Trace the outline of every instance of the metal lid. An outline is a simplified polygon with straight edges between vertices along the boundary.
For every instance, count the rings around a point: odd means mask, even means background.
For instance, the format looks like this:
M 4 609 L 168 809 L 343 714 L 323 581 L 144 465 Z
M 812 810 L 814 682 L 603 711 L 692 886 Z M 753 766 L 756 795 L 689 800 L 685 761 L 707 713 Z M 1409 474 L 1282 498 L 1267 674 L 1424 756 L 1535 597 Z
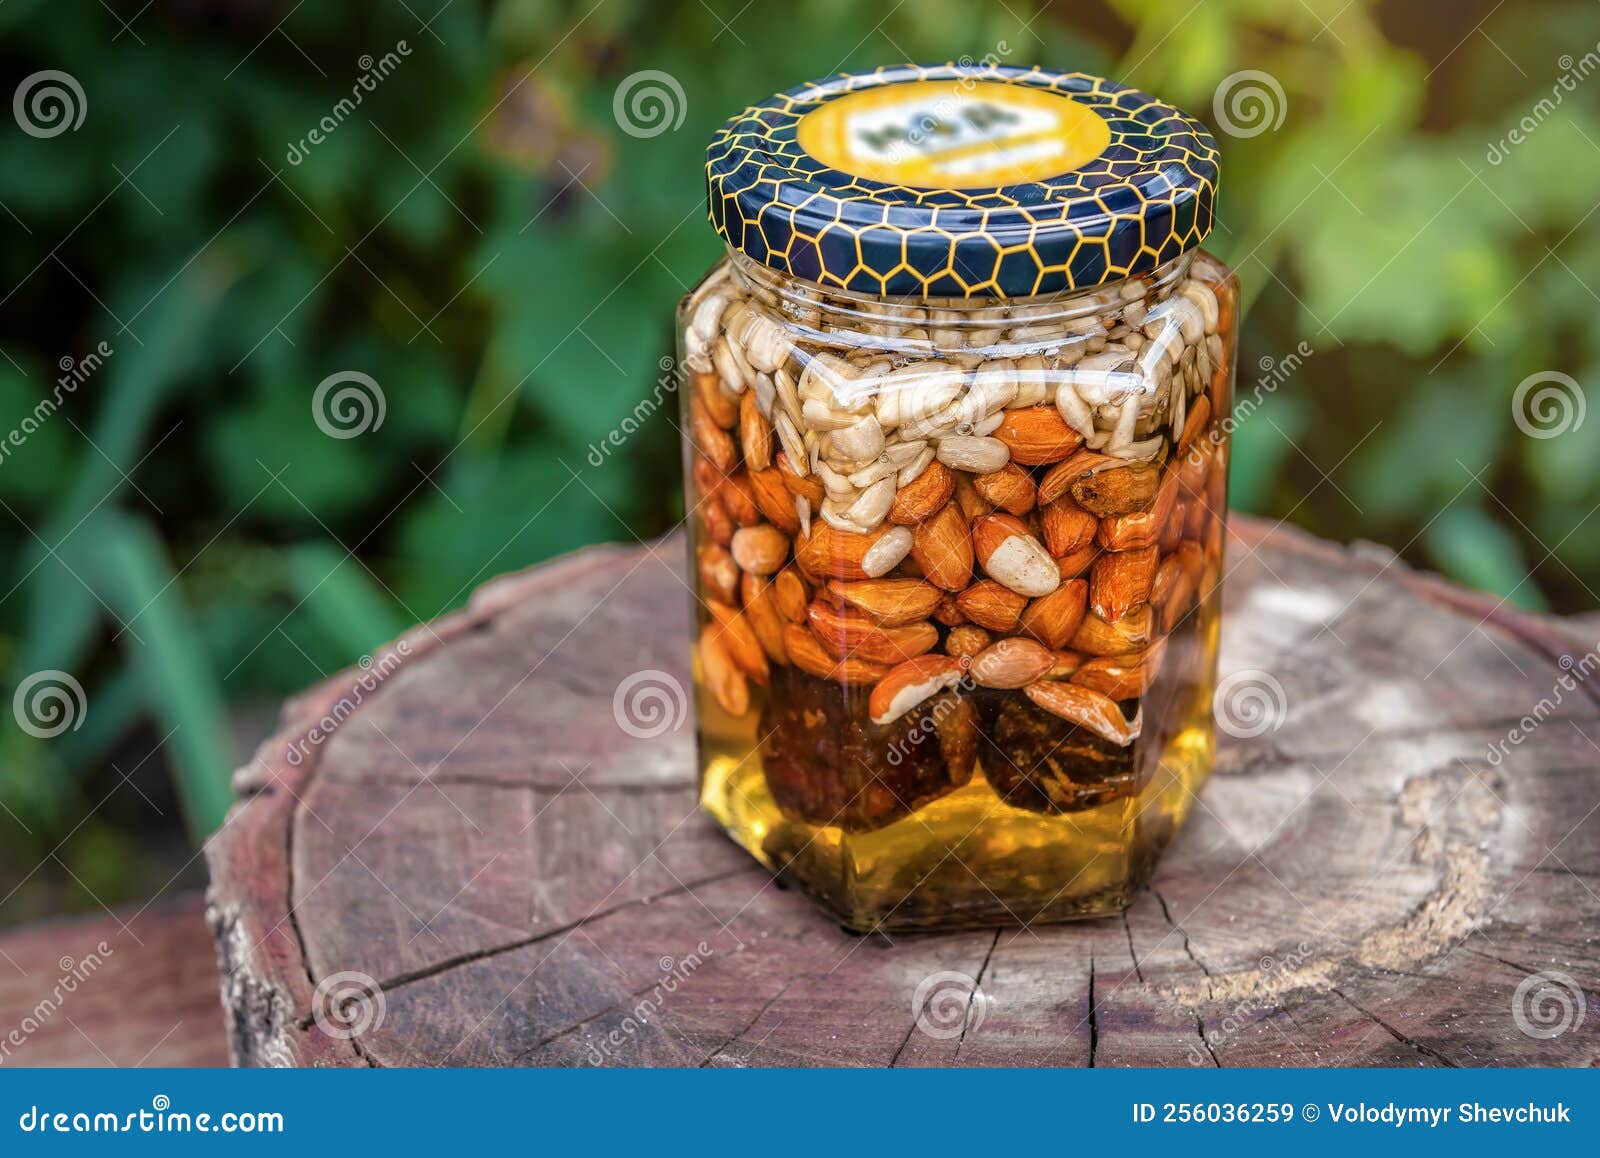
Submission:
M 710 222 L 731 247 L 780 272 L 830 287 L 885 296 L 1012 297 L 1086 289 L 1150 271 L 1200 243 L 1211 228 L 1219 170 L 1216 143 L 1202 123 L 1143 92 L 1085 74 L 987 65 L 894 66 L 863 75 L 844 74 L 783 92 L 728 120 L 706 150 Z

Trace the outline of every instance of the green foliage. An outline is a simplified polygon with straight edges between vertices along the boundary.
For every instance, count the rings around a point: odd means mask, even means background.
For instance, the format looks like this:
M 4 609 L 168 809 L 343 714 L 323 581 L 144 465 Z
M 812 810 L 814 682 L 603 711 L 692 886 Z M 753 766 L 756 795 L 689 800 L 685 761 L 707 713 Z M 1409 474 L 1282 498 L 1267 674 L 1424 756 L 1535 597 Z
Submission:
M 1268 72 L 1285 91 L 1282 125 L 1251 135 L 1224 135 L 1223 219 L 1211 247 L 1238 266 L 1248 294 L 1239 390 L 1261 400 L 1236 433 L 1233 503 L 1332 535 L 1387 540 L 1413 560 L 1530 606 L 1593 607 L 1600 537 L 1584 530 L 1600 492 L 1600 416 L 1553 440 L 1526 437 L 1512 421 L 1512 391 L 1530 373 L 1563 368 L 1594 390 L 1600 345 L 1588 272 L 1600 266 L 1600 115 L 1591 77 L 1492 164 L 1488 154 L 1600 37 L 1595 5 L 1466 3 L 1445 23 L 1366 0 L 1112 0 L 1106 7 L 926 0 L 893 8 L 841 0 L 784 3 L 515 0 L 442 6 L 428 29 L 403 3 L 158 5 L 121 26 L 106 6 L 78 5 L 69 21 L 35 0 L 0 5 L 0 52 L 10 78 L 58 68 L 82 82 L 88 109 L 81 128 L 46 139 L 0 127 L 0 424 L 9 429 L 56 391 L 63 357 L 81 364 L 102 340 L 114 351 L 0 467 L 6 596 L 0 600 L 0 657 L 14 685 L 44 667 L 76 673 L 91 705 L 82 727 L 46 743 L 0 726 L 0 802 L 26 820 L 35 858 L 91 809 L 89 784 L 136 728 L 163 737 L 178 799 L 195 836 L 215 825 L 226 797 L 228 711 L 280 696 L 355 660 L 411 622 L 457 605 L 479 581 L 592 541 L 662 533 L 679 515 L 677 442 L 669 407 L 597 468 L 588 454 L 652 390 L 669 347 L 671 307 L 718 253 L 704 213 L 700 147 L 725 115 L 774 90 L 843 68 L 966 56 L 1103 71 L 1158 92 L 1216 123 L 1218 86 L 1240 69 Z M 622 132 L 611 108 L 619 83 L 642 68 L 667 71 L 684 87 L 683 125 L 650 137 Z M 384 393 L 383 424 L 353 439 L 329 438 L 314 421 L 313 394 L 331 374 L 368 374 Z M 123 850 L 115 824 L 94 819 L 64 855 L 84 880 L 115 893 L 83 860 Z M 1315 352 L 1279 384 L 1257 376 L 1304 341 Z M 388 52 L 398 63 L 367 92 L 357 80 Z

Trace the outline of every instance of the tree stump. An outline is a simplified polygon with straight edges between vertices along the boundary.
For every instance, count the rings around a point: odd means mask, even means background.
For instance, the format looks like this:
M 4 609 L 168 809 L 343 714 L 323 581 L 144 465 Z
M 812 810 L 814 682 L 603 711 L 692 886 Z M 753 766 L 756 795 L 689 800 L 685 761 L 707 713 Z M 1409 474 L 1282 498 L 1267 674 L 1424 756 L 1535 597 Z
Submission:
M 233 1059 L 244 1065 L 1195 1065 L 1202 1066 L 1594 1064 L 1600 1056 L 1600 992 L 1600 822 L 1596 795 L 1600 709 L 1593 630 L 1525 613 L 1411 570 L 1376 548 L 1339 549 L 1291 530 L 1237 518 L 1229 545 L 1222 674 L 1278 703 L 1219 737 L 1218 769 L 1150 885 L 1121 918 L 1018 930 L 862 937 L 843 932 L 797 892 L 782 887 L 697 812 L 692 715 L 644 737 L 617 726 L 612 699 L 630 673 L 657 668 L 688 688 L 689 605 L 681 537 L 643 546 L 597 548 L 488 584 L 462 612 L 416 629 L 367 668 L 335 676 L 287 706 L 282 729 L 235 778 L 240 800 L 210 848 L 209 921 L 218 944 Z

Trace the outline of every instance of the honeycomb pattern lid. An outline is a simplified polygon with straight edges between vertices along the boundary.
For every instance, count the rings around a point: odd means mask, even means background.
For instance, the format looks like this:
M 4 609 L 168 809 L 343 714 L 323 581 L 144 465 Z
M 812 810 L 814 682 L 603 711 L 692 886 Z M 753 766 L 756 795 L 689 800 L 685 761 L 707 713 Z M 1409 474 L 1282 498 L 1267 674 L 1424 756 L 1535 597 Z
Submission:
M 780 93 L 727 121 L 707 149 L 709 218 L 729 246 L 784 274 L 836 288 L 889 297 L 1008 297 L 1081 290 L 1147 272 L 1200 243 L 1211 228 L 1219 171 L 1216 144 L 1202 123 L 1142 92 L 1094 76 L 983 64 L 891 67 L 860 75 L 845 74 Z

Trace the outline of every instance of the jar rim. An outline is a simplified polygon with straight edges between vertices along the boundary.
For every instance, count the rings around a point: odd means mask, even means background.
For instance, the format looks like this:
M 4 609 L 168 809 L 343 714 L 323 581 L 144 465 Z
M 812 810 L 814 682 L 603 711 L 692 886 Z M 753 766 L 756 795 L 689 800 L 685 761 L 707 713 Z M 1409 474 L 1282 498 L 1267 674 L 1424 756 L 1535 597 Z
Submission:
M 731 249 L 785 274 L 827 287 L 884 297 L 1014 298 L 1088 289 L 1151 272 L 1199 245 L 1211 228 L 1219 169 L 1216 143 L 1201 122 L 1142 92 L 1095 76 L 990 64 L 953 63 L 929 66 L 907 65 L 833 77 L 782 92 L 732 117 L 714 136 L 707 150 L 708 215 Z M 1053 150 L 1070 168 L 1044 177 L 1034 159 Z M 976 165 L 988 184 L 962 185 L 956 176 Z M 830 118 L 826 131 L 808 132 L 819 116 Z

